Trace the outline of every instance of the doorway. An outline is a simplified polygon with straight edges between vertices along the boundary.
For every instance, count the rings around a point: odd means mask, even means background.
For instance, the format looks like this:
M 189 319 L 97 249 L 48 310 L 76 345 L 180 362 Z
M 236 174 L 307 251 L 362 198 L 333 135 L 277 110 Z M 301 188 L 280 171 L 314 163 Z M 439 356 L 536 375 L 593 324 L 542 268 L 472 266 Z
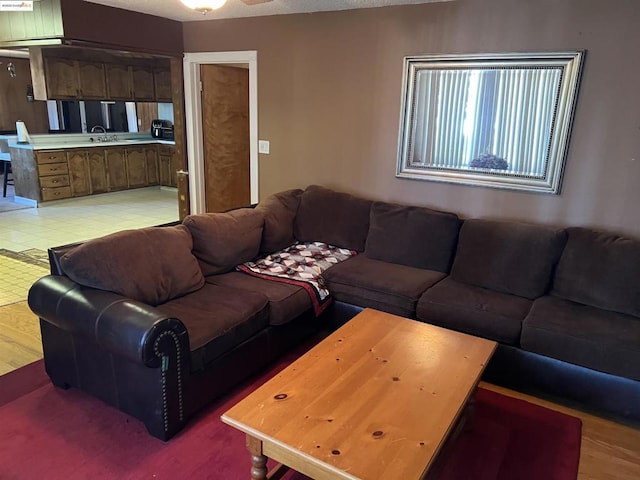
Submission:
M 184 64 L 186 139 L 189 175 L 191 213 L 203 213 L 210 210 L 207 199 L 207 173 L 208 167 L 205 163 L 205 158 L 209 162 L 206 154 L 205 141 L 212 150 L 225 146 L 217 143 L 222 141 L 222 135 L 216 140 L 216 135 L 211 135 L 202 121 L 204 112 L 202 97 L 207 97 L 207 93 L 202 94 L 202 89 L 206 87 L 208 73 L 203 74 L 202 66 L 215 65 L 228 67 L 233 66 L 248 68 L 248 102 L 249 112 L 248 125 L 249 203 L 256 203 L 258 199 L 257 104 L 257 51 L 252 51 L 234 52 L 185 53 Z

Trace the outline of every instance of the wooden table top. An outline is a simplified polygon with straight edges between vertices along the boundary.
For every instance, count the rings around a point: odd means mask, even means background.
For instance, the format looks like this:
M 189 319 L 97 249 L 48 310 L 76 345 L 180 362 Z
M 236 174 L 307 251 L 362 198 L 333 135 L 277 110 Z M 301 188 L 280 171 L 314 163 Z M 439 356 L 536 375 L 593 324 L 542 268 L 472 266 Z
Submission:
M 316 479 L 419 479 L 427 470 L 455 424 L 496 347 L 494 342 L 370 309 L 366 309 L 221 416 L 222 421 L 262 441 L 264 455 Z

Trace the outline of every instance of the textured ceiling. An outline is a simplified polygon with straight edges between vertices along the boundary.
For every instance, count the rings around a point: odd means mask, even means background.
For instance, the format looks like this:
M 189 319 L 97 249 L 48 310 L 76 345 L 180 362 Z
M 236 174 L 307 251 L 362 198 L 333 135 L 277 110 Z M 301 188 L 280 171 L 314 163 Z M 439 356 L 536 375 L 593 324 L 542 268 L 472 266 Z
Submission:
M 163 17 L 183 22 L 227 18 L 277 15 L 281 14 L 304 13 L 378 7 L 395 5 L 427 3 L 453 0 L 275 0 L 266 3 L 248 6 L 238 0 L 227 0 L 226 4 L 218 10 L 204 15 L 189 9 L 178 0 L 85 0 L 91 2 Z

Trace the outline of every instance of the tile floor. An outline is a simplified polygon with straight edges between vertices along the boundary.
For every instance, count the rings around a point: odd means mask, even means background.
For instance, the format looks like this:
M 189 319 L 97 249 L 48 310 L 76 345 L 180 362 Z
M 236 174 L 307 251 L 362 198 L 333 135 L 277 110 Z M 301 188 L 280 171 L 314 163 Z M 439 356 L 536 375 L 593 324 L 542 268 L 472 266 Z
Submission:
M 51 246 L 62 245 L 87 240 L 125 229 L 145 227 L 171 222 L 178 219 L 177 192 L 173 189 L 151 187 L 46 203 L 37 208 L 0 212 L 0 250 L 9 250 L 9 256 L 0 255 L 0 305 L 4 305 L 25 299 L 29 286 L 38 278 L 48 273 L 46 268 L 22 262 L 11 257 L 11 252 L 19 254 L 33 249 L 44 250 Z

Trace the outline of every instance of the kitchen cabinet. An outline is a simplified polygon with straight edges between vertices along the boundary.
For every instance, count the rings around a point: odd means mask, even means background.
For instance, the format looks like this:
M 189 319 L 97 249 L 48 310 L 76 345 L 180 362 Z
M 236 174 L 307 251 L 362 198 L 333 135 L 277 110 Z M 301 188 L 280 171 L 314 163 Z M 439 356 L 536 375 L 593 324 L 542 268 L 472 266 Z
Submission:
M 128 101 L 133 98 L 132 85 L 131 70 L 129 66 L 125 64 L 115 64 L 109 63 L 105 65 L 105 71 L 107 90 L 107 99 L 115 101 Z
M 147 185 L 147 166 L 146 153 L 144 148 L 126 148 L 126 155 L 128 179 L 128 187 L 142 187 Z
M 45 96 L 49 99 L 59 99 L 76 98 L 80 94 L 79 89 L 76 62 L 71 60 L 56 58 L 44 58 L 44 65 L 47 91 Z
M 41 202 L 72 197 L 78 197 L 109 192 L 157 185 L 176 186 L 176 173 L 174 149 L 173 145 L 159 145 L 155 143 L 120 146 L 97 145 L 89 147 L 70 148 L 66 149 L 36 150 L 17 148 L 10 148 L 11 155 L 15 160 L 14 169 L 17 194 Z
M 174 163 L 174 147 L 169 145 L 158 145 L 158 157 L 160 180 L 160 185 L 167 186 L 176 187 L 177 185 L 176 169 Z
M 68 167 L 65 151 L 58 150 L 56 151 L 38 151 L 35 156 L 38 178 L 40 189 L 40 196 L 42 201 L 46 201 L 67 198 L 72 196 L 69 180 Z
M 79 83 L 79 87 L 80 97 L 86 100 L 103 100 L 107 97 L 105 73 L 105 68 L 103 63 L 95 62 L 78 61 L 77 64 Z
M 151 67 L 143 65 L 135 65 L 131 67 L 133 88 L 133 99 L 136 101 L 153 101 L 155 97 L 153 71 Z
M 165 68 L 155 67 L 154 73 L 155 100 L 158 102 L 164 102 L 168 103 L 172 102 L 172 95 L 171 72 L 170 67 Z
M 147 184 L 151 186 L 154 185 L 159 185 L 159 177 L 158 154 L 157 148 L 155 145 L 145 147 L 146 164 L 147 172 Z
M 50 100 L 54 99 L 132 101 L 149 102 L 172 102 L 171 67 L 169 59 L 158 57 L 124 55 L 101 49 L 85 49 L 70 47 L 50 47 L 34 46 L 29 48 L 30 64 L 35 100 Z
M 126 158 L 125 148 L 107 148 L 104 152 L 107 173 L 108 189 L 110 191 L 124 190 L 128 188 L 128 184 Z
M 109 189 L 109 185 L 107 175 L 107 171 L 105 159 L 105 151 L 102 149 L 94 148 L 88 150 L 87 157 L 89 167 L 91 190 L 91 194 L 106 193 Z
M 79 61 L 61 58 L 45 58 L 45 73 L 47 89 L 47 96 L 51 99 L 73 99 L 80 98 L 90 100 L 104 100 L 106 97 L 106 85 L 104 67 L 102 63 L 95 62 Z
M 91 184 L 91 179 L 89 167 L 88 154 L 86 150 L 71 150 L 67 152 L 67 160 L 69 179 L 69 184 L 71 191 L 71 195 L 75 197 L 89 195 L 92 193 Z

